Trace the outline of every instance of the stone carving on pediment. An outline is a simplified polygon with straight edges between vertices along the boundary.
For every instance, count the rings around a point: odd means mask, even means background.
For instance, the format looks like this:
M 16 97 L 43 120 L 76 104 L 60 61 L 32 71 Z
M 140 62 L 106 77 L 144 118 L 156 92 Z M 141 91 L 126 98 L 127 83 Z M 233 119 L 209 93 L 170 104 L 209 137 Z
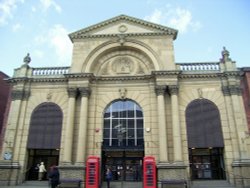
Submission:
M 112 67 L 113 71 L 117 74 L 130 74 L 134 67 L 134 64 L 132 60 L 128 57 L 119 57 L 115 59 L 112 63 Z
M 137 74 L 145 74 L 145 73 L 141 65 L 139 63 L 138 67 Z
M 96 66 L 93 67 L 93 71 L 95 75 L 102 76 L 127 76 L 133 75 L 133 76 L 137 75 L 150 74 L 154 69 L 153 63 L 144 55 L 135 51 L 131 50 L 124 50 L 122 51 L 114 51 L 105 55 L 98 59 Z

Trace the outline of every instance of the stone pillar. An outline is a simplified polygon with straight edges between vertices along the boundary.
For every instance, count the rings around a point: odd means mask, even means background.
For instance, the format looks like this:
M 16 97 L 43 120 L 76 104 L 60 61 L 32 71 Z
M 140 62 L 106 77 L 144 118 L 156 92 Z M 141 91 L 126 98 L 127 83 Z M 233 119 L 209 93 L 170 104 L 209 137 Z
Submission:
M 233 158 L 234 160 L 239 159 L 239 142 L 237 132 L 236 124 L 234 116 L 230 94 L 229 88 L 226 86 L 222 86 L 222 90 L 225 100 L 225 102 L 227 113 L 228 127 L 229 125 L 230 135 L 232 140 Z
M 236 131 L 238 135 L 238 140 L 240 153 L 240 158 L 244 158 L 246 153 L 245 148 L 244 150 L 244 145 L 242 142 L 242 136 L 245 136 L 244 134 L 245 128 L 243 124 L 243 116 L 242 118 L 244 111 L 245 113 L 244 109 L 241 109 L 240 100 L 239 95 L 241 95 L 241 91 L 239 86 L 235 85 L 231 85 L 230 87 L 229 85 L 229 91 L 231 95 L 231 98 L 233 111 L 235 123 L 236 128 L 237 127 Z M 242 134 L 243 132 L 243 135 Z
M 90 92 L 89 88 L 85 87 L 81 88 L 79 88 L 79 89 L 81 96 L 81 104 L 80 117 L 80 121 L 78 139 L 77 150 L 76 163 L 85 163 L 86 157 L 86 150 L 87 132 L 88 114 L 88 98 L 90 94 Z
M 158 114 L 158 122 L 159 140 L 159 162 L 166 163 L 168 162 L 168 154 L 167 139 L 167 135 L 166 120 L 165 115 L 166 117 L 165 110 L 165 104 L 164 95 L 166 90 L 166 86 L 156 86 L 155 91 L 157 96 Z
M 177 162 L 183 161 L 182 157 L 182 152 L 181 135 L 180 127 L 179 112 L 178 95 L 178 89 L 179 89 L 177 85 L 172 85 L 174 86 L 169 86 L 169 91 L 171 95 L 171 99 L 172 117 L 172 123 L 173 141 L 174 159 L 175 162 L 179 161 Z
M 9 152 L 13 155 L 15 145 L 17 130 L 18 132 L 18 126 L 20 114 L 21 105 L 23 97 L 23 90 L 16 90 L 14 89 L 11 94 L 11 99 L 12 99 L 10 107 L 9 115 L 6 130 L 4 142 L 4 147 L 2 151 L 3 153 L 8 152 Z M 12 160 L 14 158 L 13 156 Z
M 64 141 L 64 156 L 63 161 L 68 163 L 72 163 L 72 154 L 73 140 L 74 122 L 75 105 L 76 99 L 77 89 L 75 88 L 68 88 L 68 94 L 69 98 L 68 103 L 68 110 L 66 126 Z
M 22 139 L 23 131 L 25 122 L 25 118 L 26 114 L 28 100 L 30 95 L 30 91 L 23 91 L 22 96 L 22 105 L 20 107 L 20 116 L 17 123 L 17 132 L 15 139 L 13 155 L 13 160 L 15 161 L 20 160 L 19 156 L 20 154 Z

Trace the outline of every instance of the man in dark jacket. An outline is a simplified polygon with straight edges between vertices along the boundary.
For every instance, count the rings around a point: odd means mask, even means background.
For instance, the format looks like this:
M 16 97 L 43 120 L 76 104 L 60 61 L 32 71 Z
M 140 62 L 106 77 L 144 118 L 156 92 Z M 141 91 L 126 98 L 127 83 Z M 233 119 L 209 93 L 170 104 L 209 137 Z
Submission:
M 52 188 L 56 188 L 59 183 L 60 176 L 58 168 L 56 166 L 52 166 L 50 170 L 49 175 L 48 175 L 51 187 Z

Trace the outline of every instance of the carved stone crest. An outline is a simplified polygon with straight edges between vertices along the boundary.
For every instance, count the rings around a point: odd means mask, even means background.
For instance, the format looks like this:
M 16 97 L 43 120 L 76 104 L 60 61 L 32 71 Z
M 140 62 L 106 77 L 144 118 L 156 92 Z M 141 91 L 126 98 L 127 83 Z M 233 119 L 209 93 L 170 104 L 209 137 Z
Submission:
M 119 57 L 115 59 L 112 65 L 113 71 L 117 73 L 118 74 L 130 74 L 131 70 L 132 72 L 133 66 L 133 62 L 130 58 L 126 57 Z
M 127 98 L 126 97 L 126 92 L 127 92 L 126 88 L 120 88 L 119 90 L 120 94 L 120 98 L 123 99 Z

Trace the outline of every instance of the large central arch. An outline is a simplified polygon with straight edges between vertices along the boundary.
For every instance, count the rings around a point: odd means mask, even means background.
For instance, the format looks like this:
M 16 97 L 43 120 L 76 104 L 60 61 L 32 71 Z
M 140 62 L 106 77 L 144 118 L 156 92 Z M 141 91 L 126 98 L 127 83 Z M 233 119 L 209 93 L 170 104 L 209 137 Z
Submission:
M 143 113 L 141 107 L 132 100 L 117 100 L 108 105 L 104 113 L 103 139 L 102 158 L 103 170 L 110 168 L 112 169 L 113 177 L 113 181 L 141 181 L 142 166 L 142 162 L 144 155 L 144 138 Z

